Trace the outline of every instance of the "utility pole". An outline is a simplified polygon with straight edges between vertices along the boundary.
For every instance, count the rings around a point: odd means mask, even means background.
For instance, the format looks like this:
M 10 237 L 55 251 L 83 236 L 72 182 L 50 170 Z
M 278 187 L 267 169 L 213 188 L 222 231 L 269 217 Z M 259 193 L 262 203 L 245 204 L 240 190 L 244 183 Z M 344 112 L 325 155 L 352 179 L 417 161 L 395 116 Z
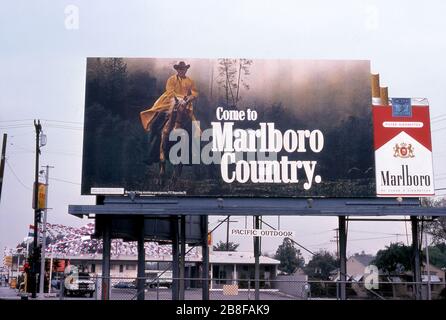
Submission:
M 337 229 L 333 229 L 336 233 L 333 240 L 330 240 L 330 242 L 335 242 L 337 246 L 336 253 L 336 257 L 340 258 L 339 257 L 339 228 L 335 228 Z
M 235 220 L 230 220 L 230 216 L 226 216 L 228 217 L 224 220 L 218 220 L 218 222 L 227 222 L 226 239 L 226 251 L 229 251 L 229 235 L 230 223 L 234 223 L 239 221 Z
M 7 135 L 5 132 L 3 135 L 3 140 L 1 157 L 0 168 L 0 201 L 1 199 L 2 187 L 4 175 L 4 171 L 6 159 L 6 149 L 7 139 Z
M 39 292 L 42 296 L 44 293 L 44 289 L 45 269 L 45 261 L 46 239 L 46 225 L 47 221 L 48 201 L 48 197 L 49 175 L 49 169 L 54 167 L 47 165 L 45 167 L 45 205 L 43 218 L 42 235 L 41 261 L 40 268 L 40 273 Z M 51 273 L 51 268 L 50 271 Z
M 35 229 L 33 243 L 33 256 L 31 270 L 30 283 L 32 298 L 36 298 L 37 284 L 37 273 L 39 253 L 38 252 L 38 225 L 40 218 L 40 209 L 38 205 L 38 199 L 39 167 L 40 145 L 40 136 L 42 129 L 41 125 L 40 120 L 34 120 L 34 123 L 36 135 L 36 142 L 35 146 L 36 150 L 35 167 L 34 195 L 33 203 L 34 211 L 34 225 Z

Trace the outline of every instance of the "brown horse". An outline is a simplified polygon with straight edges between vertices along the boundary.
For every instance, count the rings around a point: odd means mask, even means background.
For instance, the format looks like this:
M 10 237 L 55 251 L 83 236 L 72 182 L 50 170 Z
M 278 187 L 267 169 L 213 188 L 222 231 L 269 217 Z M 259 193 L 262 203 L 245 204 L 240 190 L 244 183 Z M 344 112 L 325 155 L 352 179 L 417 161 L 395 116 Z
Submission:
M 172 145 L 172 141 L 169 141 L 169 136 L 172 131 L 176 129 L 183 129 L 187 128 L 188 124 L 192 123 L 190 104 L 190 102 L 186 102 L 186 99 L 180 99 L 174 96 L 173 107 L 168 111 L 167 119 L 162 129 L 161 134 L 160 148 L 159 152 L 160 168 L 160 177 L 159 184 L 163 186 L 166 172 L 166 162 L 167 156 Z M 174 166 L 174 171 L 171 180 L 171 184 L 175 183 L 177 179 L 181 174 L 183 165 L 184 164 L 180 163 Z

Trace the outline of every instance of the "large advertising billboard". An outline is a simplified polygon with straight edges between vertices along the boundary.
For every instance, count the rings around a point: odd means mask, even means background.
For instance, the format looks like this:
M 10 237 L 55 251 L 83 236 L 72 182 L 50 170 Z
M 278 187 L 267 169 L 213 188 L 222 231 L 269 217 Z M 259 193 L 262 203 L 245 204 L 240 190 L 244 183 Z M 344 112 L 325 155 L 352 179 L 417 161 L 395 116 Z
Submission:
M 369 61 L 212 59 L 94 58 L 88 58 L 87 67 L 82 184 L 82 194 L 119 194 L 134 192 L 148 195 L 171 196 L 254 197 L 374 197 L 376 193 Z

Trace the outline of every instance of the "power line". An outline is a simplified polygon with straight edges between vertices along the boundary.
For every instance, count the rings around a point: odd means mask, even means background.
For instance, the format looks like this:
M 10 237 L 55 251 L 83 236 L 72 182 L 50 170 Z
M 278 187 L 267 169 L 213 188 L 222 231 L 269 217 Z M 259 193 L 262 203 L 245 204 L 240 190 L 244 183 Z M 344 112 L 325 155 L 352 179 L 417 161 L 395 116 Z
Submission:
M 35 119 L 20 119 L 16 120 L 0 120 L 0 123 L 13 122 L 21 122 L 28 121 L 32 121 Z
M 28 132 L 16 134 L 10 135 L 11 138 L 16 138 L 14 137 L 20 136 L 32 134 L 35 132 L 33 130 L 32 132 Z
M 83 129 L 84 128 L 78 127 L 63 126 L 53 125 L 46 125 L 47 129 L 48 128 L 63 129 L 72 130 L 82 131 Z
M 431 119 L 431 123 L 436 123 L 446 120 L 446 118 L 440 118 L 432 120 Z
M 83 125 L 83 122 L 69 121 L 62 120 L 46 119 L 41 119 L 41 120 L 49 122 L 63 123 L 72 124 L 79 124 Z M 21 122 L 32 121 L 35 119 L 15 119 L 13 120 L 0 120 L 0 123 L 14 123 Z
M 23 151 L 27 152 L 34 153 L 34 151 L 29 149 L 24 148 L 20 146 L 14 144 L 10 144 L 12 145 L 16 148 L 21 149 Z
M 333 231 L 332 229 L 323 231 L 319 232 L 311 233 L 303 234 L 299 234 L 297 231 L 297 235 L 300 237 L 304 237 L 318 235 L 329 233 Z
M 83 128 L 83 126 L 75 124 L 64 124 L 60 123 L 62 124 L 56 123 L 49 123 L 51 124 L 47 124 L 47 126 L 56 127 L 68 127 Z
M 356 230 L 350 230 L 350 232 L 357 232 L 362 233 L 375 234 L 392 235 L 399 236 L 403 236 L 406 234 L 394 233 L 377 232 L 370 231 Z
M 441 127 L 443 128 L 440 128 L 432 130 L 432 132 L 435 132 L 446 129 L 446 127 Z
M 0 126 L 0 129 L 14 129 L 25 128 L 32 127 L 32 125 L 30 124 L 18 124 L 16 125 L 4 125 Z
M 79 157 L 82 155 L 78 153 L 63 152 L 61 151 L 47 151 L 44 153 L 51 154 L 63 155 L 70 156 L 75 156 Z
M 347 240 L 348 242 L 353 241 L 361 241 L 372 240 L 385 239 L 394 238 L 399 236 L 403 236 L 405 234 L 392 234 L 392 235 L 381 237 L 360 238 L 354 239 L 349 239 Z M 316 247 L 328 245 L 333 245 L 334 243 L 334 241 L 329 241 L 331 242 L 326 242 L 313 245 L 307 245 L 310 247 Z
M 371 240 L 384 239 L 389 238 L 393 238 L 398 236 L 396 235 L 392 235 L 394 236 L 378 237 L 366 238 L 350 239 L 347 241 L 356 241 Z
M 432 121 L 434 119 L 445 117 L 446 117 L 446 114 L 442 114 L 432 117 Z
M 12 167 L 9 163 L 8 159 L 6 159 L 6 163 L 8 167 L 11 171 L 18 182 L 26 189 L 31 191 L 32 189 L 25 185 L 17 175 Z
M 67 121 L 58 120 L 42 119 L 42 120 L 50 122 L 64 123 L 71 124 L 79 124 L 83 125 L 85 123 L 81 122 Z
M 435 175 L 434 176 L 434 177 L 438 176 L 442 176 L 446 175 L 446 172 L 442 172 L 444 173 L 438 173 Z
M 289 240 L 301 248 L 313 255 L 314 255 L 314 253 L 302 245 L 297 242 L 293 239 L 292 238 L 288 238 Z M 274 230 L 278 230 L 277 229 L 266 222 L 261 218 L 260 219 L 262 223 L 263 225 L 263 223 L 269 227 Z
M 81 154 L 72 152 L 56 150 L 57 151 L 47 151 L 44 153 L 49 154 L 57 154 L 71 156 L 81 156 Z M 34 153 L 34 151 L 20 146 L 15 144 L 10 143 L 12 144 L 11 145 L 23 151 L 25 151 L 25 153 Z
M 51 177 L 50 180 L 51 180 L 67 183 L 77 185 L 82 185 L 79 183 L 70 181 L 62 179 L 55 178 Z

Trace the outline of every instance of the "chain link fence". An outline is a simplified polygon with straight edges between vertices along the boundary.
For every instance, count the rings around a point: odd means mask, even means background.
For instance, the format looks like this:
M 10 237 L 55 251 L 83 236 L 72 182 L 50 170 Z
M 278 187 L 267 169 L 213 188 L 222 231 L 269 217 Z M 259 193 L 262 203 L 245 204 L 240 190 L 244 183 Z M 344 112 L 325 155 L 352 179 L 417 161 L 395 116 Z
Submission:
M 282 279 L 261 280 L 247 279 L 212 279 L 208 279 L 210 300 L 255 300 L 256 294 L 256 282 L 258 282 L 259 292 L 259 300 L 341 300 L 341 287 L 345 284 L 346 299 L 351 300 L 416 300 L 416 290 L 422 299 L 426 299 L 430 296 L 432 300 L 441 299 L 446 299 L 446 283 L 435 283 L 430 285 L 430 290 L 426 282 L 419 283 L 415 282 L 375 282 L 372 286 L 362 281 L 333 281 Z M 60 299 L 82 299 L 101 300 L 108 290 L 108 299 L 113 300 L 137 300 L 139 295 L 144 297 L 144 300 L 172 300 L 173 289 L 184 287 L 184 298 L 181 294 L 182 290 L 178 289 L 180 300 L 202 300 L 202 287 L 206 280 L 198 278 L 173 278 L 147 277 L 143 278 L 129 277 L 115 277 L 105 278 L 94 276 L 87 279 L 72 280 L 65 278 L 54 279 L 52 295 Z M 138 279 L 143 282 L 143 291 L 138 291 Z

